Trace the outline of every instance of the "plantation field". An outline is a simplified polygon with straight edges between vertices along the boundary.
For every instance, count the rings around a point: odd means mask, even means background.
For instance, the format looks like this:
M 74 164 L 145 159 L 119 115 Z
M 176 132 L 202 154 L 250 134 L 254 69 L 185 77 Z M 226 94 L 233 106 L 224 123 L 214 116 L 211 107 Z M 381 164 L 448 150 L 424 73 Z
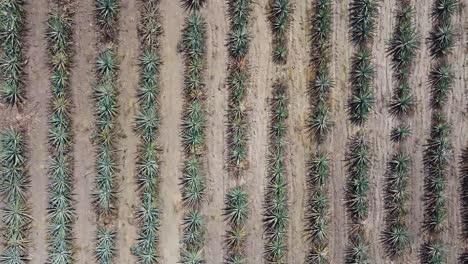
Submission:
M 348 263 L 350 243 L 355 232 L 349 226 L 361 226 L 368 245 L 368 260 L 354 263 L 468 263 L 467 160 L 461 156 L 468 146 L 468 4 L 461 0 L 451 19 L 454 33 L 454 47 L 446 54 L 434 57 L 428 38 L 434 25 L 431 16 L 434 0 L 380 0 L 377 12 L 373 39 L 360 44 L 350 40 L 350 4 L 359 0 L 323 1 L 331 3 L 330 47 L 321 50 L 314 47 L 311 30 L 316 0 L 280 0 L 291 4 L 288 30 L 271 30 L 270 0 L 250 0 L 250 17 L 239 25 L 232 22 L 230 4 L 239 0 L 182 1 L 178 0 L 119 0 L 118 16 L 107 19 L 109 26 L 96 18 L 97 0 L 32 0 L 24 2 L 23 67 L 24 100 L 16 105 L 0 100 L 0 132 L 13 128 L 24 131 L 26 164 L 23 169 L 30 182 L 25 193 L 31 223 L 26 225 L 28 240 L 26 254 L 32 263 L 52 263 L 54 236 L 61 236 L 52 231 L 55 204 L 49 193 L 58 193 L 51 187 L 51 159 L 61 155 L 69 158 L 72 192 L 71 249 L 74 261 L 53 263 L 99 263 L 146 263 L 144 257 L 160 256 L 157 263 L 203 263 L 186 259 L 201 257 L 207 263 L 245 263 L 225 260 L 238 254 L 247 263 L 327 263 L 311 261 L 312 244 L 326 245 L 328 263 Z M 402 2 L 412 2 L 414 12 L 411 19 L 420 39 L 406 82 L 413 91 L 413 107 L 408 115 L 396 116 L 389 111 L 395 89 L 395 67 L 387 47 L 396 27 L 395 17 Z M 387 196 L 389 164 L 397 150 L 406 153 L 411 161 L 407 175 L 407 208 L 396 218 L 403 218 L 408 231 L 408 240 L 401 256 L 391 256 L 384 240 L 388 213 Z M 453 145 L 442 170 L 445 213 L 442 230 L 425 226 L 428 203 L 426 182 L 432 175 L 427 167 L 438 167 L 438 158 L 427 162 L 428 142 L 438 136 Z M 349 101 L 354 91 L 353 58 L 358 51 L 368 48 L 375 74 L 371 78 L 374 102 L 367 119 L 360 124 L 350 119 Z M 311 196 L 321 191 L 328 197 L 326 239 L 315 241 L 306 229 L 311 213 Z M 446 100 L 435 106 L 428 73 L 438 64 L 450 64 L 453 81 Z M 348 197 L 353 173 L 368 180 L 366 217 L 354 217 Z M 71 40 L 61 51 L 51 35 L 48 22 L 54 9 L 69 15 Z M 315 96 L 328 107 L 331 124 L 322 140 L 317 140 L 309 121 Z M 333 82 L 331 89 L 318 95 L 309 90 L 320 68 L 310 60 L 314 51 L 327 58 L 322 62 Z M 227 34 L 237 26 L 246 27 L 250 38 L 245 54 L 231 52 Z M 311 157 L 324 153 L 328 156 L 327 180 L 311 187 Z M 423 244 L 434 239 L 441 240 L 445 247 L 445 262 L 422 262 Z M 51 138 L 51 112 L 61 115 L 59 124 L 67 127 L 71 143 L 63 148 Z M 410 125 L 412 133 L 402 142 L 391 141 L 390 134 L 400 123 Z M 64 85 L 51 88 L 51 75 L 63 65 L 70 74 Z M 229 81 L 245 72 L 249 75 L 244 95 L 235 98 L 237 83 Z M 434 121 L 437 112 L 445 116 L 452 132 L 437 134 Z M 351 158 L 368 148 L 369 165 L 362 173 Z M 0 217 L 5 217 L 10 200 L 5 198 L 9 184 L 1 181 Z M 13 242 L 5 235 L 5 221 L 0 224 L 0 257 Z M 278 219 L 274 206 L 285 208 L 287 224 L 270 224 Z M 204 2 L 199 13 L 181 3 Z M 247 198 L 236 200 L 232 191 L 236 187 L 245 192 Z M 276 45 L 288 47 L 285 59 L 276 52 Z M 245 141 L 236 145 L 234 132 L 244 133 Z M 193 131 L 201 131 L 202 143 L 188 136 Z M 270 254 L 281 242 L 286 253 Z M 105 50 L 114 58 L 99 64 Z M 226 234 L 239 230 L 239 242 Z M 104 168 L 97 173 L 96 162 L 100 157 Z M 107 103 L 112 110 L 99 112 L 98 108 Z M 245 204 L 246 215 L 233 210 Z M 193 32 L 201 41 L 186 41 Z M 71 58 L 58 60 L 60 51 Z M 201 75 L 201 86 L 191 77 Z M 202 178 L 188 178 L 199 171 Z M 238 145 L 246 153 L 234 153 Z M 107 229 L 107 236 L 96 234 Z M 0 169 L 7 167 L 3 158 Z M 364 144 L 358 143 L 362 132 Z M 106 178 L 104 183 L 96 175 Z

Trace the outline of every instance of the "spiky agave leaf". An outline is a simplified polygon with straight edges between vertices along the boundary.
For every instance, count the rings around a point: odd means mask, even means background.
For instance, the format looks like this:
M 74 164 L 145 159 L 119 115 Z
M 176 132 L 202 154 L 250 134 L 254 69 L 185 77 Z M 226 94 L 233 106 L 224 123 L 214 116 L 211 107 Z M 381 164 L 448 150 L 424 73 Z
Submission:
M 312 248 L 308 254 L 306 258 L 306 264 L 328 264 L 330 263 L 329 258 L 329 251 L 327 246 L 319 243 L 320 244 L 313 245 Z
M 252 8 L 251 7 L 253 1 L 251 0 L 236 0 L 232 1 L 228 1 L 228 14 L 230 15 L 231 27 L 233 28 L 241 25 L 245 27 L 248 23 L 248 19 L 249 19 Z
M 236 253 L 232 254 L 227 257 L 226 258 L 224 263 L 229 264 L 244 264 L 246 263 L 245 258 L 242 253 Z
M 431 90 L 432 98 L 431 100 L 434 107 L 440 107 L 447 101 L 448 97 L 448 93 L 452 90 L 454 82 L 454 76 L 451 65 L 445 64 L 440 64 L 431 70 L 429 74 L 429 82 L 431 86 Z
M 383 236 L 383 241 L 386 245 L 388 251 L 390 255 L 395 256 L 401 256 L 409 244 L 409 231 L 407 225 L 397 224 L 392 224 L 384 231 Z
M 311 132 L 319 139 L 317 140 L 323 140 L 326 136 L 330 130 L 332 125 L 331 117 L 329 112 L 329 108 L 327 104 L 323 102 L 319 102 L 319 103 L 314 109 L 310 117 L 309 123 Z
M 404 82 L 397 87 L 396 88 L 393 96 L 389 106 L 390 110 L 390 114 L 397 116 L 401 116 L 406 115 L 410 113 L 414 110 L 415 102 L 414 96 L 412 91 L 408 83 Z
M 328 180 L 329 172 L 329 168 L 328 164 L 329 160 L 327 154 L 321 153 L 317 153 L 311 160 L 309 165 L 307 183 L 308 184 L 310 188 L 319 188 L 324 186 Z
M 245 242 L 247 237 L 247 233 L 244 227 L 242 226 L 232 226 L 226 233 L 225 239 L 225 243 L 228 248 L 230 252 L 242 252 L 244 248 Z
M 147 47 L 156 48 L 159 44 L 159 37 L 163 31 L 160 21 L 159 5 L 159 1 L 146 1 L 143 5 L 143 9 L 141 17 L 141 21 L 139 29 L 140 36 L 142 45 Z
M 406 202 L 409 200 L 410 194 L 408 190 L 409 172 L 411 160 L 409 155 L 403 152 L 397 152 L 389 162 L 385 196 L 387 213 L 387 221 L 394 223 L 399 223 L 404 222 L 404 218 L 407 213 L 407 209 Z
M 182 199 L 187 206 L 191 207 L 195 207 L 199 206 L 204 196 L 205 189 L 205 185 L 201 170 L 200 159 L 193 157 L 185 161 L 185 162 L 181 184 Z
M 202 251 L 200 250 L 191 249 L 187 250 L 184 250 L 181 254 L 181 258 L 180 263 L 183 264 L 202 264 L 207 263 L 203 260 L 202 255 Z
M 238 26 L 232 29 L 228 34 L 228 50 L 231 57 L 238 60 L 239 59 L 245 57 L 248 51 L 249 47 L 250 39 L 246 25 L 241 25 L 243 26 Z
M 105 227 L 101 227 L 97 230 L 95 238 L 96 240 L 95 256 L 97 263 L 102 264 L 112 263 L 115 254 L 116 248 L 116 232 L 109 229 Z
M 459 4 L 458 0 L 437 0 L 433 2 L 432 13 L 432 18 L 435 20 L 443 22 L 449 22 L 452 16 L 457 12 Z
M 196 210 L 191 210 L 185 214 L 183 221 L 183 236 L 182 240 L 188 249 L 199 249 L 204 243 L 205 229 L 203 216 L 201 215 L 200 211 Z
M 392 129 L 390 135 L 391 140 L 395 142 L 400 142 L 404 140 L 411 135 L 411 130 L 409 126 L 410 125 L 403 124 L 401 124 L 393 128 Z
M 206 50 L 205 44 L 206 36 L 206 24 L 204 19 L 199 13 L 195 12 L 189 15 L 186 19 L 182 33 L 182 49 L 185 53 L 186 59 L 198 59 L 203 58 Z
M 284 36 L 289 26 L 291 20 L 290 15 L 292 11 L 292 6 L 289 0 L 270 0 L 270 9 L 268 18 L 269 18 L 271 24 L 272 30 L 275 35 L 282 35 Z
M 351 243 L 348 249 L 347 256 L 347 263 L 360 264 L 370 264 L 369 255 L 370 246 L 361 229 L 359 229 L 356 234 L 352 234 L 351 237 Z
M 330 222 L 329 207 L 329 201 L 327 195 L 327 193 L 319 189 L 312 197 L 308 203 L 308 212 L 306 213 L 306 217 L 307 221 L 306 226 L 307 237 L 315 244 L 325 244 L 328 239 L 328 227 Z
M 194 11 L 198 11 L 206 4 L 207 0 L 181 0 L 182 4 L 182 7 L 187 10 Z
M 369 194 L 369 177 L 368 173 L 370 166 L 370 150 L 367 139 L 363 133 L 359 133 L 356 137 L 351 138 L 350 148 L 347 156 L 346 164 L 348 171 L 348 176 L 346 193 L 347 195 L 346 202 L 348 209 L 353 221 L 361 221 L 367 218 L 369 206 L 368 196 Z
M 351 76 L 352 94 L 348 107 L 348 111 L 352 122 L 359 125 L 363 124 L 367 119 L 373 107 L 375 99 L 374 98 L 374 94 L 371 87 L 375 72 L 374 67 L 371 61 L 371 54 L 369 49 L 361 49 L 353 57 Z
M 227 220 L 231 225 L 238 226 L 243 225 L 247 217 L 249 212 L 248 203 L 248 195 L 242 186 L 236 186 L 229 191 L 226 196 L 225 203 L 225 209 L 224 215 L 226 216 Z
M 101 28 L 103 30 L 108 34 L 115 31 L 117 26 L 117 19 L 119 11 L 120 5 L 119 0 L 96 0 L 95 4 L 96 6 L 96 16 L 98 24 Z
M 72 36 L 71 27 L 72 21 L 69 14 L 65 12 L 60 11 L 54 11 L 48 17 L 46 34 L 48 42 L 48 47 L 49 53 L 53 56 L 56 52 L 62 51 L 69 50 L 70 43 Z
M 429 49 L 433 58 L 439 58 L 446 55 L 450 53 L 454 46 L 454 40 L 455 36 L 454 31 L 452 24 L 448 23 L 442 23 L 444 24 L 437 25 L 431 30 L 429 38 Z
M 462 234 L 463 238 L 468 239 L 468 189 L 463 187 L 464 186 L 468 186 L 468 147 L 464 147 L 466 148 L 462 150 L 462 153 L 460 161 L 460 172 L 461 178 L 460 182 L 462 187 L 460 189 L 461 206 L 462 226 Z
M 392 37 L 388 43 L 387 51 L 391 58 L 394 75 L 397 79 L 403 79 L 408 73 L 409 67 L 413 62 L 419 49 L 420 41 L 420 37 L 414 24 L 412 17 L 414 14 L 414 9 L 412 5 L 408 4 L 403 4 L 396 18 L 398 20 Z
M 117 70 L 117 60 L 116 55 L 112 48 L 105 48 L 103 51 L 98 54 L 96 61 L 96 69 L 98 76 L 98 78 L 100 78 L 104 81 L 111 81 L 115 74 Z
M 442 241 L 438 240 L 434 240 L 426 243 L 422 245 L 421 252 L 421 262 L 424 264 L 440 264 L 445 263 L 446 255 L 446 250 L 445 246 Z
M 323 66 L 328 59 L 328 49 L 329 49 L 332 30 L 333 19 L 332 14 L 332 1 L 328 0 L 316 0 L 313 4 L 314 14 L 315 14 L 312 18 L 312 26 L 311 35 L 312 49 L 315 53 L 312 55 L 314 63 L 319 67 Z
M 376 20 L 378 13 L 378 5 L 376 0 L 353 0 L 350 5 L 350 32 L 352 41 L 356 43 L 363 43 L 368 41 L 374 36 L 375 32 L 375 27 Z

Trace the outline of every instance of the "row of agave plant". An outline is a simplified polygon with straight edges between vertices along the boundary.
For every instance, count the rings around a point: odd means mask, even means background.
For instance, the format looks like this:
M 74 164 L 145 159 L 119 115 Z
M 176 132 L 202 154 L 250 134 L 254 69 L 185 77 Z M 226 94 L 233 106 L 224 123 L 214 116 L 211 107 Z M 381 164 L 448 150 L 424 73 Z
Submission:
M 116 250 L 117 233 L 114 226 L 117 207 L 117 184 L 116 179 L 118 170 L 117 166 L 116 147 L 116 121 L 118 113 L 117 91 L 118 65 L 116 53 L 116 43 L 115 34 L 117 26 L 120 0 L 96 0 L 95 4 L 96 20 L 100 33 L 98 45 L 103 45 L 96 58 L 95 71 L 96 81 L 93 88 L 94 112 L 96 123 L 96 127 L 93 140 L 96 147 L 95 174 L 93 197 L 93 202 L 95 209 L 97 220 L 97 230 L 95 234 L 95 246 L 94 253 L 97 263 L 112 263 Z
M 75 252 L 73 225 L 76 218 L 73 194 L 74 189 L 73 182 L 73 139 L 71 113 L 72 103 L 70 99 L 70 82 L 72 61 L 74 52 L 72 46 L 72 10 L 66 5 L 56 2 L 48 17 L 46 33 L 50 72 L 51 91 L 51 100 L 49 108 L 48 125 L 49 156 L 50 161 L 48 169 L 48 205 L 47 209 L 48 227 L 47 243 L 48 251 L 48 263 L 74 263 L 74 250 Z
M 1 209 L 2 215 L 2 221 L 5 226 L 2 230 L 3 244 L 4 246 L 0 255 L 0 263 L 26 263 L 29 259 L 28 244 L 32 218 L 29 213 L 28 194 L 29 194 L 30 178 L 27 172 L 26 139 L 23 131 L 16 129 L 7 129 L 0 134 L 0 190 L 4 203 Z
M 206 63 L 206 23 L 199 10 L 206 4 L 206 0 L 183 0 L 182 5 L 188 12 L 188 16 L 185 21 L 182 33 L 181 50 L 183 53 L 185 63 L 184 78 L 184 111 L 182 125 L 182 143 L 184 150 L 184 161 L 181 182 L 181 192 L 184 205 L 187 210 L 183 217 L 182 223 L 183 227 L 182 236 L 181 263 L 204 263 L 203 249 L 205 241 L 205 235 L 206 231 L 205 222 L 200 209 L 205 195 L 206 187 L 203 164 L 203 160 L 205 149 L 205 128 L 206 124 L 205 109 L 205 83 L 204 83 Z
M 228 12 L 230 16 L 230 31 L 228 34 L 228 41 L 227 45 L 230 59 L 227 82 L 229 92 L 228 119 L 228 142 L 229 152 L 228 160 L 229 168 L 232 169 L 236 177 L 239 177 L 242 170 L 246 168 L 247 164 L 246 158 L 247 134 L 248 126 L 246 100 L 247 90 L 249 83 L 249 76 L 248 62 L 246 56 L 249 50 L 250 40 L 248 25 L 250 17 L 252 0 L 232 0 L 228 2 Z
M 313 16 L 311 20 L 312 25 L 311 36 L 311 66 L 316 69 L 315 76 L 308 89 L 312 108 L 310 115 L 308 128 L 310 129 L 312 141 L 314 137 L 318 143 L 317 149 L 320 149 L 325 138 L 331 129 L 332 124 L 331 120 L 329 96 L 334 84 L 329 70 L 333 13 L 331 0 L 317 0 L 313 2 Z M 306 229 L 307 237 L 311 244 L 307 256 L 306 263 L 329 263 L 328 248 L 328 230 L 330 222 L 330 212 L 328 195 L 329 161 L 328 154 L 318 150 L 311 159 L 307 177 L 308 200 L 306 214 Z
M 287 42 L 287 32 L 290 26 L 291 21 L 292 5 L 290 0 L 270 0 L 269 5 L 269 11 L 268 18 L 270 22 L 273 36 L 273 41 L 272 39 L 273 47 L 273 61 L 278 64 L 285 64 L 287 60 L 288 53 Z
M 408 201 L 410 197 L 409 190 L 409 176 L 411 165 L 411 159 L 409 154 L 403 149 L 404 145 L 404 141 L 411 133 L 410 127 L 406 123 L 409 116 L 414 110 L 415 106 L 415 99 L 409 81 L 416 56 L 419 49 L 420 39 L 413 20 L 414 13 L 414 8 L 409 0 L 400 0 L 395 19 L 395 26 L 393 34 L 388 43 L 387 51 L 390 58 L 393 72 L 393 77 L 395 85 L 393 95 L 389 107 L 390 114 L 398 118 L 399 123 L 396 127 L 392 129 L 391 140 L 399 144 L 388 165 L 384 195 L 386 225 L 383 234 L 383 242 L 388 255 L 392 257 L 401 256 L 409 245 L 409 230 L 406 217 L 408 213 Z
M 268 159 L 267 182 L 264 201 L 264 210 L 263 221 L 266 241 L 265 244 L 264 256 L 266 263 L 287 263 L 287 229 L 289 220 L 289 216 L 287 200 L 288 198 L 286 172 L 286 149 L 287 119 L 289 115 L 288 105 L 289 103 L 286 84 L 279 80 L 273 87 L 273 96 L 270 103 L 271 111 L 271 121 L 269 134 L 270 138 Z
M 350 120 L 353 124 L 363 126 L 368 119 L 373 108 L 374 102 L 373 80 L 375 73 L 374 66 L 372 60 L 372 50 L 371 46 L 376 27 L 376 18 L 378 14 L 378 2 L 375 0 L 354 0 L 350 2 L 349 12 L 350 34 L 351 43 L 355 45 L 357 50 L 353 56 L 350 75 L 351 93 L 351 97 L 348 103 L 348 112 Z M 349 243 L 346 255 L 346 263 L 369 263 L 370 259 L 369 252 L 369 242 L 367 236 L 365 223 L 368 217 L 369 209 L 369 194 L 370 190 L 369 181 L 369 170 L 371 165 L 370 148 L 366 133 L 362 130 L 350 139 L 348 152 L 346 153 L 347 179 L 345 201 L 350 221 Z
M 22 40 L 24 29 L 24 0 L 9 0 L 0 2 L 0 45 L 2 53 L 0 56 L 1 84 L 0 97 L 4 103 L 11 106 L 20 104 L 24 99 L 24 67 L 25 63 L 23 57 L 24 50 L 23 39 Z
M 457 0 L 434 0 L 431 15 L 433 27 L 429 34 L 428 43 L 430 53 L 434 62 L 434 66 L 429 73 L 429 82 L 431 93 L 431 103 L 433 110 L 431 129 L 424 151 L 424 170 L 426 175 L 424 183 L 425 189 L 425 211 L 423 225 L 424 229 L 430 236 L 425 242 L 421 249 L 421 260 L 425 263 L 445 263 L 446 259 L 446 245 L 441 238 L 441 234 L 446 227 L 447 211 L 447 205 L 445 193 L 447 177 L 452 154 L 452 145 L 450 140 L 451 130 L 451 125 L 444 112 L 444 107 L 446 103 L 454 82 L 454 74 L 451 66 L 448 60 L 448 56 L 451 52 L 454 46 L 454 31 L 452 23 L 452 19 L 458 10 L 459 4 Z
M 369 174 L 369 170 L 371 166 L 371 160 L 369 143 L 364 133 L 360 132 L 355 137 L 351 138 L 346 160 L 346 164 L 348 173 L 345 198 L 348 214 L 351 220 L 350 233 L 350 245 L 347 251 L 347 263 L 369 263 L 369 257 L 370 246 L 366 234 L 365 226 L 364 222 L 367 220 L 369 211 L 369 195 L 370 191 Z
M 161 63 L 159 45 L 159 39 L 162 33 L 162 27 L 160 23 L 159 0 L 145 0 L 142 4 L 139 32 L 140 42 L 140 58 L 139 60 L 140 78 L 137 92 L 138 104 L 139 109 L 135 121 L 135 130 L 140 140 L 138 151 L 136 178 L 139 196 L 139 204 L 136 210 L 136 219 L 139 227 L 137 243 L 133 245 L 131 251 L 137 257 L 138 263 L 145 264 L 157 263 L 160 222 L 159 201 L 160 164 L 157 138 L 159 126 L 159 118 L 158 101 L 160 89 L 159 76 Z
M 376 23 L 376 18 L 378 14 L 378 0 L 353 0 L 350 4 L 350 38 L 353 44 L 357 45 L 357 50 L 352 59 L 350 79 L 352 90 L 352 95 L 348 104 L 348 111 L 352 124 L 362 125 L 368 120 L 370 112 L 372 111 L 374 103 L 373 79 L 375 74 L 375 69 L 372 60 L 372 52 L 370 46 L 375 33 Z
M 461 186 L 460 192 L 461 204 L 461 216 L 462 234 L 462 238 L 466 243 L 468 240 L 468 188 L 465 187 L 468 186 L 468 147 L 465 147 L 462 151 L 460 162 L 460 172 L 461 182 L 460 180 Z M 460 257 L 460 263 L 468 263 L 468 249 L 464 249 Z
M 228 3 L 228 12 L 230 20 L 230 29 L 227 46 L 230 62 L 229 61 L 227 84 L 229 92 L 228 117 L 228 164 L 230 171 L 237 181 L 242 176 L 242 172 L 247 166 L 247 134 L 248 126 L 246 100 L 247 90 L 249 83 L 249 73 L 247 55 L 250 44 L 250 37 L 248 28 L 249 24 L 251 10 L 252 0 L 230 0 Z M 249 213 L 248 200 L 248 194 L 244 186 L 238 185 L 229 190 L 226 196 L 225 201 L 224 215 L 229 226 L 225 239 L 226 252 L 225 263 L 245 263 L 245 243 L 247 235 L 245 228 L 245 223 Z

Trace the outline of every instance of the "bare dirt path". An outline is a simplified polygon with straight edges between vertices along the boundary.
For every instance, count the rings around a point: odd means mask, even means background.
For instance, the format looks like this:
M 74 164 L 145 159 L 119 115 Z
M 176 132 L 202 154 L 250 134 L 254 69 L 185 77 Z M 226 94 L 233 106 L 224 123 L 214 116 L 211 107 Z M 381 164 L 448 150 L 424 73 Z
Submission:
M 120 158 L 119 189 L 119 204 L 117 225 L 118 231 L 118 252 L 115 261 L 117 263 L 132 263 L 136 261 L 130 251 L 130 247 L 135 243 L 137 235 L 137 230 L 134 219 L 135 207 L 137 203 L 137 188 L 135 180 L 135 167 L 137 147 L 139 140 L 134 131 L 134 123 L 136 107 L 136 92 L 139 78 L 138 71 L 139 41 L 137 34 L 137 27 L 139 20 L 138 2 L 133 0 L 123 0 L 121 3 L 121 10 L 119 20 L 120 27 L 118 49 L 118 54 L 120 66 L 119 79 L 119 112 L 118 121 L 121 129 L 119 137 L 120 141 L 117 146 Z
M 246 223 L 246 229 L 249 235 L 246 245 L 246 255 L 249 263 L 263 263 L 263 255 L 264 245 L 262 220 L 264 193 L 264 187 L 266 183 L 266 157 L 267 149 L 269 105 L 267 99 L 270 95 L 272 90 L 272 81 L 273 63 L 271 57 L 272 52 L 270 28 L 266 16 L 266 8 L 267 0 L 262 0 L 253 2 L 252 20 L 250 30 L 252 37 L 249 59 L 251 67 L 251 86 L 250 91 L 247 96 L 247 102 L 251 112 L 249 119 L 250 123 L 249 140 L 249 147 L 247 156 L 250 166 L 245 174 L 247 190 L 250 196 L 250 202 L 251 214 Z
M 77 220 L 75 225 L 76 243 L 77 247 L 76 258 L 80 263 L 90 263 L 94 261 L 93 255 L 94 249 L 95 216 L 91 202 L 91 196 L 94 184 L 95 170 L 95 148 L 91 141 L 95 126 L 93 112 L 94 107 L 92 97 L 92 86 L 94 82 L 94 69 L 96 53 L 95 42 L 96 44 L 96 35 L 94 25 L 94 0 L 86 0 L 84 1 L 76 1 L 75 9 L 74 24 L 74 43 L 75 57 L 74 66 L 72 69 L 71 86 L 72 100 L 74 107 L 72 116 L 73 124 L 73 131 L 75 136 L 74 157 L 74 172 L 76 200 L 76 206 Z
M 331 92 L 331 101 L 334 126 L 324 145 L 328 145 L 327 151 L 330 153 L 330 180 L 329 191 L 330 197 L 333 197 L 330 210 L 331 215 L 329 248 L 330 254 L 330 261 L 339 263 L 343 262 L 344 256 L 344 251 L 347 244 L 347 220 L 344 204 L 344 190 L 346 179 L 346 171 L 344 165 L 345 153 L 348 136 L 350 132 L 350 128 L 346 109 L 350 91 L 348 83 L 350 58 L 352 51 L 348 43 L 348 6 L 349 0 L 335 2 L 334 7 L 333 33 L 332 40 L 333 45 L 332 54 L 332 69 L 335 85 Z
M 28 107 L 35 113 L 31 123 L 28 124 L 29 148 L 29 172 L 31 179 L 31 212 L 34 220 L 30 239 L 32 240 L 30 254 L 35 263 L 45 263 L 47 258 L 46 251 L 46 242 L 45 244 L 47 225 L 46 217 L 47 199 L 47 185 L 48 181 L 47 168 L 48 155 L 47 146 L 47 122 L 49 91 L 49 85 L 46 48 L 45 29 L 47 19 L 48 5 L 46 0 L 30 2 L 25 6 L 26 12 L 27 34 L 25 39 L 28 50 L 25 56 L 28 60 L 26 67 L 26 92 L 28 103 Z
M 310 23 L 309 19 L 311 6 L 311 1 L 292 1 L 294 5 L 293 19 L 289 31 L 289 40 L 288 44 L 289 50 L 288 59 L 285 70 L 283 71 L 284 77 L 288 84 L 289 105 L 288 132 L 287 144 L 288 144 L 287 154 L 288 183 L 290 216 L 288 234 L 288 263 L 303 263 L 307 245 L 304 234 L 304 220 L 305 204 L 307 195 L 306 188 L 306 163 L 311 152 L 310 139 L 307 132 L 307 119 L 310 107 L 308 97 L 306 96 L 310 74 L 309 60 L 310 56 L 309 41 L 308 35 Z
M 393 119 L 389 114 L 388 105 L 393 94 L 392 71 L 389 59 L 386 52 L 387 47 L 386 44 L 393 31 L 393 19 L 396 10 L 394 8 L 397 3 L 393 0 L 388 0 L 380 3 L 380 7 L 378 13 L 378 20 L 372 48 L 374 65 L 376 73 L 373 85 L 375 102 L 374 110 L 370 116 L 369 121 L 364 125 L 364 129 L 367 133 L 372 155 L 372 163 L 370 171 L 370 185 L 369 214 L 366 226 L 369 233 L 368 238 L 371 247 L 370 256 L 371 263 L 377 263 L 384 259 L 384 250 L 380 242 L 384 226 L 383 222 L 384 218 L 384 207 L 383 194 L 384 178 L 387 168 L 387 163 L 389 159 L 394 152 L 394 146 L 390 139 L 390 134 L 391 128 L 397 124 L 397 120 Z
M 180 7 L 180 2 L 171 0 L 162 0 L 160 4 L 164 34 L 161 39 L 161 54 L 163 63 L 161 70 L 161 100 L 160 98 L 161 125 L 159 141 L 161 145 L 161 182 L 160 187 L 161 207 L 161 221 L 160 254 L 162 263 L 177 263 L 179 259 L 179 253 L 180 225 L 183 213 L 179 188 L 182 158 L 180 136 L 180 130 L 181 114 L 183 102 L 182 98 L 183 72 L 183 63 L 181 54 L 176 50 L 180 39 L 180 31 L 182 27 L 185 15 L 183 11 Z
M 206 82 L 206 106 L 207 112 L 206 141 L 206 176 L 207 188 L 206 197 L 207 203 L 204 204 L 202 212 L 206 220 L 207 233 L 206 235 L 205 254 L 207 263 L 223 263 L 223 240 L 226 229 L 226 225 L 222 216 L 224 205 L 224 197 L 229 184 L 227 172 L 225 169 L 225 156 L 224 151 L 226 148 L 226 129 L 227 89 L 225 85 L 228 57 L 225 45 L 229 27 L 227 17 L 227 8 L 226 1 L 208 1 L 207 6 L 203 10 L 203 15 L 206 19 L 207 25 L 207 59 Z
M 459 191 L 462 186 L 460 186 L 460 170 L 459 162 L 462 149 L 468 144 L 468 118 L 467 120 L 468 108 L 467 88 L 468 82 L 468 71 L 467 67 L 468 63 L 467 46 L 467 30 L 468 20 L 467 16 L 468 8 L 465 4 L 453 21 L 457 33 L 456 46 L 452 55 L 449 56 L 449 60 L 452 65 L 455 76 L 455 82 L 453 90 L 447 104 L 446 110 L 447 116 L 452 125 L 452 129 L 451 140 L 454 147 L 453 152 L 453 159 L 449 171 L 446 189 L 447 205 L 448 209 L 447 214 L 447 230 L 444 234 L 443 239 L 448 245 L 449 252 L 448 263 L 455 263 L 464 245 L 466 249 L 466 246 L 461 239 L 459 239 L 461 231 L 460 219 L 460 200 Z

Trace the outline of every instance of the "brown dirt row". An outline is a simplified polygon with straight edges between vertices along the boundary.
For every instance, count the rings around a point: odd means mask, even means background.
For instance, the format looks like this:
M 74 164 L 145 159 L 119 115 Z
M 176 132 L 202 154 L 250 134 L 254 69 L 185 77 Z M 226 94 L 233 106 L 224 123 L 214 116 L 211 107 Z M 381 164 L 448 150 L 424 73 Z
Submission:
M 94 103 L 92 99 L 93 87 L 95 81 L 94 74 L 95 59 L 97 54 L 97 50 L 95 46 L 97 36 L 94 25 L 94 0 L 88 0 L 84 1 L 75 1 L 75 12 L 73 28 L 74 32 L 74 42 L 75 58 L 71 81 L 72 99 L 74 107 L 72 118 L 73 122 L 73 130 L 75 134 L 74 159 L 74 171 L 77 220 L 75 224 L 76 243 L 77 247 L 76 259 L 82 263 L 89 263 L 94 261 L 94 236 L 96 228 L 95 221 L 95 215 L 92 203 L 92 193 L 94 189 L 95 167 L 95 147 L 92 142 L 92 137 L 95 130 Z
M 137 27 L 139 23 L 140 16 L 139 11 L 139 2 L 132 0 L 123 0 L 121 3 L 121 10 L 119 23 L 120 27 L 118 45 L 118 53 L 120 66 L 119 79 L 119 112 L 118 121 L 121 129 L 119 137 L 118 148 L 120 156 L 119 195 L 119 204 L 117 224 L 118 236 L 118 254 L 115 260 L 116 263 L 133 263 L 136 261 L 130 250 L 131 246 L 136 242 L 137 234 L 137 226 L 134 218 L 135 208 L 138 200 L 137 193 L 137 188 L 135 180 L 135 167 L 137 148 L 139 141 L 138 137 L 134 134 L 134 124 L 137 101 L 136 94 L 139 78 L 138 71 L 139 41 L 137 33 Z
M 180 37 L 180 31 L 182 27 L 185 15 L 178 1 L 165 0 L 160 3 L 162 18 L 162 24 L 165 31 L 161 41 L 161 48 L 163 65 L 161 69 L 161 94 L 160 98 L 161 124 L 159 141 L 161 145 L 161 182 L 160 186 L 161 206 L 161 217 L 160 254 L 162 263 L 177 263 L 179 259 L 179 250 L 180 226 L 183 210 L 181 203 L 181 197 L 179 189 L 179 181 L 181 174 L 181 165 L 182 159 L 180 135 L 180 125 L 183 100 L 182 96 L 183 74 L 183 63 L 181 55 L 177 50 Z
M 227 73 L 228 56 L 226 46 L 226 38 L 229 27 L 226 13 L 227 9 L 226 1 L 209 1 L 207 5 L 203 10 L 203 15 L 206 19 L 207 25 L 207 38 L 206 42 L 207 48 L 206 94 L 207 123 L 206 128 L 206 159 L 205 166 L 207 188 L 206 197 L 207 202 L 203 207 L 202 212 L 206 220 L 206 224 L 207 232 L 206 236 L 205 253 L 207 263 L 222 263 L 224 256 L 224 246 L 223 242 L 226 225 L 222 215 L 222 211 L 224 207 L 224 197 L 230 183 L 225 166 L 224 160 L 226 145 L 226 128 L 227 90 L 225 84 Z
M 47 1 L 34 1 L 26 5 L 26 11 L 27 35 L 25 39 L 26 45 L 28 49 L 26 56 L 28 63 L 26 67 L 26 74 L 27 78 L 26 83 L 26 94 L 29 101 L 29 108 L 33 111 L 34 116 L 28 128 L 29 144 L 29 171 L 31 179 L 31 214 L 34 219 L 31 236 L 31 257 L 39 263 L 45 263 L 46 259 L 46 246 L 43 242 L 46 235 L 46 220 L 47 196 L 47 163 L 48 159 L 47 146 L 47 112 L 49 94 L 48 87 L 49 87 L 48 72 L 46 52 L 46 41 L 44 37 L 48 8 Z

